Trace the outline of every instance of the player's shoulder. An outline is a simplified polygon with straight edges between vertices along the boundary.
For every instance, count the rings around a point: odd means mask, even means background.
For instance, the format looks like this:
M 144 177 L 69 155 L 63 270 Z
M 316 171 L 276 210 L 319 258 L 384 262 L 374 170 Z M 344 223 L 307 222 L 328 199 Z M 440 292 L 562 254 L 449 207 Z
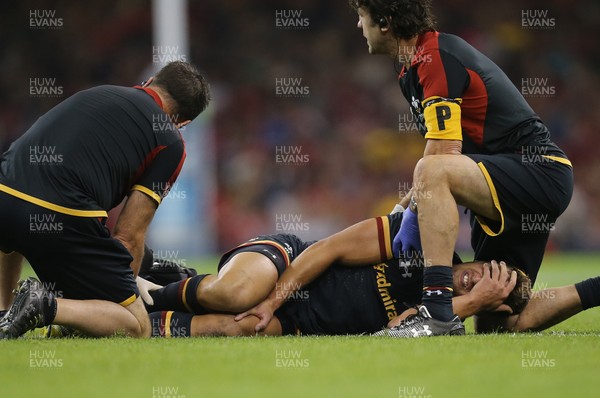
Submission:
M 455 55 L 458 51 L 472 48 L 471 44 L 461 37 L 454 34 L 435 31 L 427 32 L 422 34 L 417 42 L 417 55 L 420 53 L 424 54 L 439 53 L 450 55 Z M 430 64 L 433 60 L 434 59 L 429 59 Z
M 132 87 L 126 87 L 114 85 L 100 85 L 92 87 L 79 91 L 78 93 L 90 95 L 112 94 L 125 93 L 129 93 L 133 94 L 137 91 Z
M 438 32 L 438 37 L 437 41 L 438 47 L 440 51 L 444 51 L 452 53 L 452 51 L 458 48 L 472 48 L 473 46 L 466 40 L 460 36 L 454 34 L 443 32 Z
M 112 109 L 118 108 L 129 109 L 139 109 L 139 106 L 143 104 L 142 108 L 147 108 L 152 111 L 156 111 L 153 99 L 142 91 L 133 87 L 129 87 L 113 85 L 100 85 L 81 90 L 71 97 L 80 101 L 89 102 L 91 106 L 97 106 L 101 105 L 108 106 Z

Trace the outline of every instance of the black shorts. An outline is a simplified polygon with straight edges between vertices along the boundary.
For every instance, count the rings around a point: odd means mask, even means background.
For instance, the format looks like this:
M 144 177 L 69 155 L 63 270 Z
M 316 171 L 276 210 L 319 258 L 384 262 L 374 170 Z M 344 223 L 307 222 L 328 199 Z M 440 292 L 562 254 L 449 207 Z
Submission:
M 471 243 L 475 253 L 475 260 L 489 261 L 491 260 L 504 261 L 523 270 L 534 282 L 541 265 L 547 241 L 557 219 L 569 205 L 573 191 L 573 172 L 571 167 L 563 163 L 566 159 L 555 160 L 544 156 L 533 157 L 529 155 L 511 154 L 485 155 L 468 154 L 476 162 L 484 174 L 496 206 L 501 215 L 502 222 L 494 222 L 471 213 L 471 222 L 472 230 Z
M 289 263 L 289 260 L 286 253 L 279 248 L 277 242 L 271 242 L 263 241 L 260 243 L 249 243 L 235 248 L 224 254 L 221 258 L 218 265 L 218 272 L 228 263 L 231 258 L 237 254 L 245 252 L 252 252 L 261 254 L 271 260 L 276 268 L 278 273 L 279 278 L 284 271 Z
M 0 250 L 7 253 L 14 251 L 21 253 L 29 262 L 46 288 L 55 292 L 58 297 L 81 300 L 94 299 L 110 301 L 126 306 L 133 302 L 139 294 L 130 264 L 133 258 L 127 249 L 117 240 L 112 238 L 109 231 L 100 219 L 91 217 L 78 217 L 52 211 L 0 191 Z

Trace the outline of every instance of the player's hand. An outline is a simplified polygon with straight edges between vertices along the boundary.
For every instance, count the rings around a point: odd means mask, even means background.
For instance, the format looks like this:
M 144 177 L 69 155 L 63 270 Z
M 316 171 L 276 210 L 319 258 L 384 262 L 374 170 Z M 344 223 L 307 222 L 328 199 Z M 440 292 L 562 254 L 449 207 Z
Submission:
M 417 310 L 416 308 L 409 308 L 403 312 L 399 315 L 393 318 L 388 322 L 387 327 L 390 328 L 397 326 L 405 319 L 410 315 L 416 315 L 418 311 Z
M 400 229 L 394 238 L 392 248 L 393 254 L 399 258 L 401 253 L 418 252 L 422 251 L 420 238 L 420 234 L 417 215 L 409 206 L 403 213 Z
M 259 323 L 255 326 L 255 330 L 257 333 L 263 331 L 267 326 L 272 319 L 274 314 L 274 310 L 269 299 L 265 300 L 249 310 L 235 316 L 235 321 L 239 321 L 248 316 L 255 316 L 259 319 Z
M 140 295 L 143 301 L 148 305 L 152 306 L 154 303 L 152 298 L 149 293 L 150 291 L 154 291 L 159 289 L 163 287 L 138 276 L 137 275 L 136 281 Z
M 505 312 L 512 313 L 512 309 L 507 305 L 503 303 L 512 291 L 516 285 L 517 279 L 517 274 L 514 270 L 509 274 L 506 264 L 503 261 L 498 263 L 494 260 L 490 263 L 483 264 L 483 274 L 481 279 L 473 287 L 469 294 L 472 294 L 477 302 L 480 306 L 480 311 L 484 311 Z

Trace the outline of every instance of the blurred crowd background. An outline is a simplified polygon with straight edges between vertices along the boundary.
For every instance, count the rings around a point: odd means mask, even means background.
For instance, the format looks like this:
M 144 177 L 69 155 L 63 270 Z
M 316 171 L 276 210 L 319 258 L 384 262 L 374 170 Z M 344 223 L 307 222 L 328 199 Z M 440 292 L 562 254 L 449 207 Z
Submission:
M 211 82 L 214 100 L 211 108 L 217 190 L 211 213 L 215 219 L 218 250 L 226 249 L 259 233 L 292 232 L 307 238 L 318 239 L 368 217 L 388 213 L 412 179 L 412 169 L 422 154 L 424 139 L 406 127 L 410 112 L 397 84 L 397 73 L 390 58 L 369 56 L 365 40 L 356 25 L 357 18 L 345 0 L 257 0 L 189 0 L 190 60 L 201 68 Z M 502 1 L 433 0 L 439 30 L 460 35 L 498 64 L 519 89 L 526 78 L 547 79 L 545 85 L 554 88 L 554 95 L 526 98 L 552 131 L 553 139 L 567 152 L 575 167 L 576 189 L 569 209 L 558 222 L 549 247 L 555 250 L 600 250 L 600 130 L 600 45 L 600 3 L 596 0 Z M 144 79 L 152 61 L 152 20 L 149 0 L 28 1 L 3 3 L 0 19 L 0 146 L 3 151 L 42 114 L 74 92 L 99 84 L 133 85 Z M 65 22 L 61 30 L 38 30 L 29 28 L 30 9 L 53 9 Z M 65 93 L 56 97 L 32 97 L 29 90 L 31 77 L 54 77 Z M 523 10 L 547 10 L 547 18 L 555 18 L 555 27 L 548 29 L 531 29 L 522 25 Z M 281 95 L 282 79 L 294 79 L 302 94 L 296 96 Z M 301 26 L 285 29 L 277 21 L 278 15 L 302 19 Z M 292 150 L 302 155 L 299 162 L 286 162 L 276 155 Z M 468 224 L 463 218 L 459 248 L 468 248 Z

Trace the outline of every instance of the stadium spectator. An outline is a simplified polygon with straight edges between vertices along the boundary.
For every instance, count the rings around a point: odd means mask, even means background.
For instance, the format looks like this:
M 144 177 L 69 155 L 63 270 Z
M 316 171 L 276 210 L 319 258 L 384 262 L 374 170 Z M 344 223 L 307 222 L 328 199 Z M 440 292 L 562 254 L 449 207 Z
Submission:
M 355 15 L 341 2 L 297 1 L 266 1 L 253 4 L 219 1 L 189 2 L 191 59 L 204 66 L 216 93 L 214 126 L 216 133 L 217 189 L 213 211 L 218 222 L 218 251 L 223 251 L 255 235 L 274 230 L 276 214 L 299 213 L 308 224 L 310 231 L 291 231 L 303 237 L 321 238 L 364 218 L 384 214 L 398 199 L 398 183 L 412 183 L 411 173 L 422 152 L 423 145 L 415 130 L 399 131 L 399 119 L 410 113 L 396 87 L 392 64 L 388 60 L 364 57 L 364 45 L 352 34 L 340 34 L 355 22 Z M 459 35 L 496 62 L 519 88 L 523 78 L 548 78 L 548 85 L 556 88 L 552 96 L 530 96 L 526 98 L 552 132 L 553 140 L 565 151 L 576 168 L 574 199 L 549 238 L 551 250 L 600 250 L 600 159 L 597 154 L 600 97 L 600 48 L 594 38 L 600 36 L 600 9 L 596 0 L 582 0 L 577 2 L 524 0 L 501 3 L 454 0 L 435 1 L 439 30 Z M 152 16 L 146 2 L 56 1 L 51 5 L 66 22 L 61 30 L 34 31 L 25 22 L 32 6 L 27 2 L 5 3 L 0 34 L 10 39 L 0 44 L 0 90 L 0 153 L 38 117 L 67 96 L 80 90 L 109 81 L 124 85 L 144 77 L 139 74 L 152 62 Z M 275 94 L 275 79 L 279 77 L 301 77 L 310 89 L 308 97 L 282 98 Z M 31 77 L 52 77 L 65 89 L 63 97 L 30 97 L 28 84 Z M 296 9 L 309 19 L 308 29 L 279 30 L 275 23 L 275 9 Z M 529 29 L 522 24 L 522 11 L 541 8 L 557 21 L 555 29 Z M 275 161 L 275 146 L 300 146 L 309 157 L 309 164 L 283 165 Z M 387 156 L 386 148 L 408 147 L 401 164 Z M 460 251 L 470 248 L 467 238 L 459 240 Z M 462 215 L 460 228 L 468 229 L 468 219 Z M 387 140 L 371 140 L 375 136 L 386 136 Z M 6 17 L 21 14 L 24 18 Z

